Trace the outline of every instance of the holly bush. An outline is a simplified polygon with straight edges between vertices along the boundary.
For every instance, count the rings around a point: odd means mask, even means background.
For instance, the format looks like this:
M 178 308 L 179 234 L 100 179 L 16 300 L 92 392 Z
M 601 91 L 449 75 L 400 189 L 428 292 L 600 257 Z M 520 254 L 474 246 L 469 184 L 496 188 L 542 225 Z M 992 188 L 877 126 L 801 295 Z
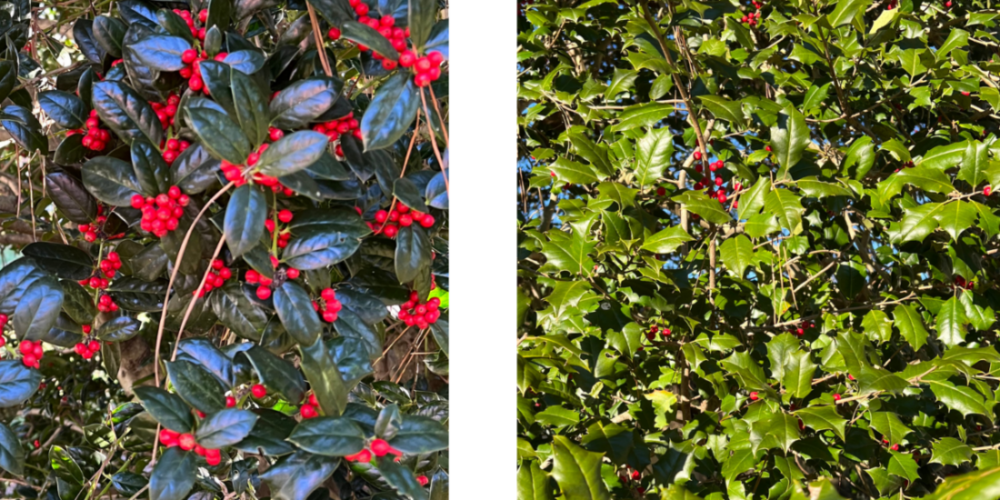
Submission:
M 158 3 L 125 0 L 90 4 L 70 2 L 38 7 L 27 2 L 3 2 L 0 50 L 0 123 L 7 134 L 0 197 L 4 248 L 0 288 L 0 426 L 0 497 L 76 500 L 104 498 L 198 499 L 448 498 L 448 466 L 448 28 L 447 3 L 436 0 L 329 0 L 274 2 L 227 0 Z
M 1000 494 L 1000 434 L 995 424 L 999 389 L 996 311 L 1000 311 L 999 203 L 990 186 L 1000 183 L 1000 108 L 997 11 L 991 2 L 922 0 L 765 1 L 542 0 L 519 5 L 518 62 L 518 486 L 523 498 L 605 499 L 610 498 L 997 498 Z

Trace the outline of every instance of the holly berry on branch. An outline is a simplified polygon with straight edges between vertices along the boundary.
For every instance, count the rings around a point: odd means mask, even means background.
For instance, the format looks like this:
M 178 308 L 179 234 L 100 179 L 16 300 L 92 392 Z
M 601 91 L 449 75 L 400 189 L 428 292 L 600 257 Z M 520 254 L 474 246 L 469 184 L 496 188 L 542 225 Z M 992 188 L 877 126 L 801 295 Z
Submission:
M 111 138 L 110 131 L 106 129 L 101 129 L 97 110 L 91 110 L 88 118 L 85 123 L 85 128 L 68 130 L 67 136 L 82 134 L 84 135 L 81 142 L 84 147 L 93 151 L 101 152 L 105 149 Z
M 226 280 L 230 279 L 233 275 L 232 270 L 225 266 L 225 262 L 220 259 L 214 259 L 211 265 L 212 271 L 207 272 L 203 285 L 193 293 L 196 297 L 201 298 L 207 293 L 216 288 L 221 288 L 224 284 Z
M 138 194 L 134 195 L 131 200 L 131 206 L 142 211 L 142 218 L 140 226 L 144 231 L 152 232 L 157 237 L 162 237 L 177 228 L 179 219 L 184 213 L 184 207 L 190 202 L 190 198 L 181 192 L 177 186 L 171 186 L 166 194 L 160 194 L 155 197 L 144 197 Z
M 194 450 L 196 454 L 205 458 L 206 462 L 211 466 L 217 466 L 221 461 L 221 451 L 218 449 L 207 449 L 197 444 L 194 435 L 187 433 L 180 433 L 164 428 L 162 428 L 158 436 L 158 440 L 164 447 L 169 448 L 177 446 L 186 451 Z
M 119 307 L 113 300 L 113 299 L 110 295 L 102 293 L 99 297 L 97 307 L 99 311 L 109 313 L 118 311 Z
M 397 317 L 408 326 L 412 326 L 416 325 L 421 330 L 436 322 L 440 316 L 440 299 L 434 297 L 425 302 L 420 302 L 418 291 L 412 291 L 408 301 L 402 304 Z
M 43 346 L 41 341 L 33 342 L 29 340 L 24 340 L 19 343 L 18 349 L 22 355 L 22 362 L 25 367 L 39 369 L 40 367 L 40 361 L 44 354 Z
M 337 300 L 335 290 L 327 288 L 321 291 L 321 297 L 319 301 L 312 301 L 313 309 L 320 313 L 323 320 L 328 323 L 333 323 L 337 320 L 338 314 L 342 307 L 341 303 Z
M 408 207 L 401 203 L 397 203 L 395 207 L 392 211 L 380 210 L 376 212 L 375 217 L 376 224 L 369 223 L 369 227 L 376 232 L 381 232 L 390 238 L 394 238 L 398 233 L 400 227 L 410 227 L 414 222 L 425 228 L 431 228 L 435 222 L 433 215 L 413 211 Z

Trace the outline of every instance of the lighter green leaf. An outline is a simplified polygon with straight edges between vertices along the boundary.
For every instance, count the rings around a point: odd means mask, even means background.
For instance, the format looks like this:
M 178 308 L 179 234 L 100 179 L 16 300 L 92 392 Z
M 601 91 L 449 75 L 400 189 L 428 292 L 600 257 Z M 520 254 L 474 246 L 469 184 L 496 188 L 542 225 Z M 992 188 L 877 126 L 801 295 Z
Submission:
M 587 451 L 573 443 L 570 439 L 564 436 L 555 436 L 552 445 L 552 456 L 554 460 L 552 475 L 559 485 L 566 500 L 610 500 L 610 495 L 601 476 L 601 466 L 603 454 Z
M 771 144 L 778 162 L 783 172 L 786 172 L 800 160 L 803 152 L 809 144 L 810 132 L 803 115 L 797 110 L 792 107 L 787 107 L 778 114 L 776 125 L 771 127 Z M 857 0 L 845 0 L 842 4 Z
M 749 238 L 743 235 L 738 235 L 728 238 L 720 247 L 720 253 L 723 264 L 738 277 L 742 278 L 746 268 L 752 266 L 754 261 L 754 248 Z
M 694 239 L 679 225 L 676 225 L 663 230 L 647 238 L 643 244 L 642 249 L 661 254 L 673 252 L 684 243 Z
M 938 441 L 933 443 L 932 452 L 930 463 L 938 463 L 946 465 L 958 466 L 971 459 L 973 452 L 972 448 L 956 438 L 946 437 Z
M 901 335 L 910 345 L 915 351 L 920 349 L 924 345 L 929 334 L 925 328 L 920 314 L 911 306 L 907 305 L 899 305 L 893 310 L 894 324 L 900 331 Z
M 776 216 L 781 227 L 790 231 L 793 236 L 801 232 L 802 228 L 801 214 L 804 210 L 798 195 L 787 189 L 779 189 L 772 189 L 766 194 L 764 208 Z
M 646 187 L 661 178 L 664 170 L 669 165 L 673 150 L 673 134 L 667 126 L 659 129 L 651 130 L 642 138 L 637 141 L 635 180 L 640 187 Z
M 827 430 L 831 430 L 843 441 L 847 420 L 841 417 L 834 406 L 812 406 L 795 411 L 793 414 L 801 418 L 805 425 L 812 428 L 817 431 Z
M 965 324 L 967 321 L 964 307 L 959 301 L 957 297 L 953 296 L 945 302 L 938 313 L 936 320 L 936 324 L 939 340 L 949 346 L 954 346 L 964 341 L 965 335 Z

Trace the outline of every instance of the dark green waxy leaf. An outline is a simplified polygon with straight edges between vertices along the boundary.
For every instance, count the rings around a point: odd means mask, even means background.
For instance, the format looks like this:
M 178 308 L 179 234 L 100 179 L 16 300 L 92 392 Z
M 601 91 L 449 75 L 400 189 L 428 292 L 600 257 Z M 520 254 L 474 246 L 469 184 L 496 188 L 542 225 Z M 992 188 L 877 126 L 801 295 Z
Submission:
M 227 161 L 235 165 L 244 165 L 251 150 L 251 145 L 246 135 L 226 114 L 208 107 L 200 107 L 196 99 L 192 99 L 184 113 L 185 119 L 198 138 L 200 143 L 216 158 Z
M 38 93 L 38 104 L 48 117 L 61 126 L 68 129 L 73 129 L 82 128 L 88 116 L 86 107 L 82 101 L 76 96 L 70 93 L 59 90 L 53 90 Z
M 752 448 L 755 453 L 760 449 L 780 448 L 786 452 L 801 436 L 798 424 L 798 417 L 780 412 L 767 419 L 758 421 L 753 424 L 749 438 Z
M 233 0 L 209 0 L 207 3 L 208 14 L 205 23 L 206 28 L 218 27 L 222 29 L 228 28 L 233 17 L 235 8 Z
M 35 242 L 24 247 L 22 253 L 26 256 L 33 258 L 39 267 L 43 270 L 64 279 L 77 281 L 91 277 L 94 264 L 93 259 L 84 251 L 72 246 L 45 242 Z
M 5 60 L 0 61 L 0 101 L 7 99 L 13 89 L 18 84 L 16 67 L 13 61 Z
M 191 44 L 194 44 L 195 40 L 190 27 L 189 28 L 183 18 L 171 10 L 165 9 L 161 9 L 156 12 L 159 25 L 170 34 L 182 38 Z
M 12 319 L 12 324 L 19 339 L 37 341 L 45 336 L 55 323 L 64 300 L 64 295 L 60 282 L 49 276 L 44 276 L 28 285 L 16 307 Z
M 317 455 L 302 451 L 283 457 L 276 462 L 260 477 L 270 488 L 272 498 L 279 500 L 306 500 L 312 492 L 321 486 L 333 473 L 339 464 L 339 459 Z
M 24 463 L 26 457 L 26 453 L 19 440 L 16 434 L 11 431 L 6 425 L 0 422 L 0 468 L 1 468 L 16 476 L 22 476 Z
M 306 391 L 306 384 L 300 372 L 289 362 L 275 355 L 263 348 L 254 346 L 243 353 L 253 366 L 259 377 L 262 384 L 270 390 L 276 391 L 291 403 L 296 404 L 304 399 Z
M 135 393 L 148 413 L 166 428 L 176 432 L 185 433 L 190 433 L 194 427 L 194 420 L 190 406 L 176 394 L 170 393 L 160 388 L 149 386 L 140 386 L 135 388 Z
M 309 382 L 324 415 L 331 416 L 338 416 L 342 414 L 347 405 L 349 388 L 345 383 L 338 366 L 325 342 L 318 341 L 309 346 L 300 346 L 302 370 Z
M 61 214 L 72 222 L 80 224 L 88 224 L 97 218 L 97 204 L 95 199 L 86 189 L 81 181 L 65 172 L 61 171 L 48 172 L 45 177 L 49 195 Z
M 987 404 L 984 400 L 983 396 L 970 387 L 962 386 L 957 386 L 952 383 L 945 380 L 921 380 L 928 385 L 933 393 L 944 405 L 965 415 L 979 414 L 987 417 L 991 416 L 991 411 L 992 403 Z
M 367 47 L 377 53 L 392 60 L 399 60 L 399 54 L 393 47 L 390 41 L 376 30 L 365 24 L 355 21 L 346 21 L 341 26 L 342 37 Z M 414 38 L 414 45 L 419 43 Z M 426 40 L 426 30 L 424 34 Z
M 70 455 L 69 451 L 60 446 L 54 446 L 48 451 L 49 464 L 55 475 L 62 482 L 59 486 L 60 496 L 63 496 L 64 491 L 78 491 L 83 484 L 84 480 L 83 472 L 74 458 Z
M 155 112 L 147 101 L 134 90 L 121 82 L 106 80 L 93 84 L 92 106 L 97 110 L 101 122 L 109 128 L 126 143 L 131 144 L 137 137 L 144 137 L 152 144 L 159 144 L 163 136 L 162 126 Z
M 306 420 L 298 424 L 288 439 L 304 450 L 319 455 L 335 457 L 349 455 L 357 453 L 365 448 L 365 435 L 361 428 L 352 421 L 345 418 L 331 417 L 320 417 Z
M 392 193 L 401 203 L 414 210 L 425 213 L 430 211 L 425 204 L 421 191 L 414 183 L 412 179 L 405 177 L 394 180 Z
M 312 300 L 306 291 L 299 285 L 291 281 L 287 281 L 273 292 L 274 306 L 281 321 L 288 333 L 300 344 L 304 346 L 312 345 L 318 337 L 322 329 L 322 325 L 318 314 L 312 307 Z
M 4 107 L 0 117 L 0 123 L 19 146 L 30 152 L 38 151 L 43 155 L 49 154 L 48 141 L 41 129 L 41 125 L 29 109 L 18 105 L 10 105 Z
M 401 228 L 396 238 L 395 270 L 400 283 L 406 283 L 417 279 L 419 275 L 429 269 L 431 265 L 431 242 L 424 228 L 413 225 L 407 228 Z
M 425 53 L 436 51 L 442 54 L 445 60 L 449 60 L 449 19 L 443 19 L 435 23 L 431 31 L 430 37 L 424 45 Z
M 169 178 L 169 165 L 163 160 L 163 156 L 154 146 L 144 139 L 139 138 L 132 142 L 130 151 L 133 168 L 142 192 L 156 194 L 165 193 L 170 189 Z
M 289 454 L 297 450 L 287 439 L 296 425 L 296 421 L 290 417 L 276 411 L 267 409 L 259 409 L 254 411 L 258 416 L 256 423 L 248 436 L 234 446 L 237 449 L 246 453 L 259 453 L 261 449 L 268 455 L 276 456 Z
M 111 342 L 122 342 L 130 339 L 139 333 L 141 323 L 137 320 L 128 316 L 120 316 L 103 323 L 93 331 L 94 337 L 99 340 Z
M 170 184 L 178 186 L 184 193 L 191 195 L 200 193 L 209 187 L 219 182 L 216 173 L 221 163 L 211 156 L 201 144 L 195 144 L 184 151 L 171 165 L 169 170 L 170 178 Z
M 411 500 L 426 500 L 428 497 L 428 492 L 420 484 L 411 470 L 391 460 L 381 460 L 378 465 L 378 469 L 382 473 L 382 477 L 399 493 Z
M 179 447 L 175 446 L 167 449 L 158 460 L 151 475 L 149 485 L 149 492 L 150 500 L 183 500 L 194 486 L 196 478 L 197 466 L 196 461 L 197 455 L 192 452 L 184 451 Z
M 327 149 L 330 140 L 326 135 L 313 131 L 300 131 L 285 136 L 273 144 L 261 154 L 259 159 L 255 166 L 263 174 L 276 177 L 287 175 L 304 169 L 317 162 Z
M 427 417 L 412 415 L 406 415 L 403 420 L 402 424 L 394 437 L 389 442 L 395 448 L 405 453 L 410 454 L 428 453 L 434 451 L 442 450 L 448 447 L 448 431 L 442 424 L 437 421 Z
M 361 239 L 372 232 L 361 218 L 353 213 L 343 213 L 342 216 L 320 225 L 312 226 L 295 231 L 295 236 L 282 253 L 283 261 L 290 266 L 302 270 L 318 269 L 331 266 L 345 260 L 356 252 L 361 244 Z
M 212 413 L 225 409 L 225 397 L 226 387 L 211 374 L 208 370 L 193 362 L 185 360 L 166 362 L 167 371 L 170 381 L 179 396 L 186 402 L 195 408 L 206 413 Z
M 122 58 L 122 46 L 128 29 L 125 23 L 118 19 L 104 15 L 100 15 L 94 18 L 93 25 L 93 33 L 95 41 L 109 54 L 115 58 Z
M 213 414 L 201 422 L 195 436 L 198 443 L 207 449 L 217 449 L 236 444 L 250 434 L 259 416 L 249 411 L 232 408 L 228 408 Z
M 130 278 L 116 279 L 107 290 L 112 293 L 114 299 L 123 309 L 140 312 L 149 312 L 162 310 L 166 286 L 166 281 L 160 281 L 147 282 Z
M 31 398 L 38 389 L 43 376 L 36 370 L 27 368 L 20 360 L 5 360 L 0 362 L 0 408 L 6 408 L 19 405 Z M 0 447 L 3 447 L 3 441 L 0 439 Z M 1 461 L 0 465 L 4 465 Z
M 432 0 L 412 0 L 409 4 L 408 26 L 410 30 L 411 40 L 416 47 L 423 47 L 430 37 L 437 18 L 438 3 Z
M 268 132 L 269 113 L 266 104 L 266 98 L 259 85 L 243 73 L 253 73 L 238 70 L 245 65 L 240 63 L 230 71 L 230 77 L 233 106 L 238 123 L 252 144 L 259 144 L 267 138 Z M 232 53 L 226 59 L 227 63 L 230 58 L 236 57 L 237 53 Z M 258 52 L 246 51 L 240 51 L 252 54 L 259 56 Z
M 397 72 L 379 87 L 379 91 L 366 110 L 360 124 L 365 151 L 370 151 L 387 148 L 400 139 L 414 122 L 420 101 L 418 89 L 413 82 L 413 78 L 404 72 Z
M 31 258 L 20 258 L 0 268 L 0 311 L 9 316 L 16 308 L 21 301 L 28 287 L 35 281 L 46 275 Z
M 64 280 L 60 282 L 64 293 L 63 312 L 74 322 L 78 324 L 91 324 L 98 312 L 95 305 L 94 301 L 88 291 L 76 281 L 68 280 Z
M 121 160 L 105 156 L 101 156 L 89 160 L 83 167 L 83 182 L 89 192 L 101 201 L 107 204 L 120 207 L 126 207 L 131 205 L 131 197 L 137 194 L 154 195 L 159 193 L 144 193 L 133 168 L 130 164 Z
M 335 102 L 343 85 L 341 81 L 330 78 L 312 78 L 296 82 L 283 90 L 270 102 L 269 109 L 271 120 L 271 126 L 286 130 L 301 128 L 305 126 L 328 110 Z M 380 90 L 380 94 L 385 91 Z
M 965 337 L 965 325 L 967 321 L 965 314 L 965 308 L 960 302 L 957 297 L 952 297 L 943 304 L 937 315 L 936 322 L 938 333 L 938 338 L 944 343 L 949 346 L 954 346 L 964 341 Z
M 237 283 L 229 283 L 211 295 L 212 306 L 221 323 L 241 337 L 252 340 L 260 340 L 260 336 L 268 321 L 268 315 L 259 307 L 246 297 Z
M 601 453 L 589 452 L 578 446 L 564 436 L 556 436 L 552 446 L 554 462 L 552 474 L 562 490 L 563 494 L 567 500 L 609 500 L 611 497 L 600 475 L 601 461 Z
M 147 478 L 135 473 L 126 471 L 117 473 L 111 476 L 112 483 L 115 489 L 121 494 L 131 496 L 139 493 L 148 483 Z
M 252 75 L 264 67 L 266 61 L 264 55 L 255 50 L 239 50 L 227 54 L 223 62 L 230 66 L 235 70 L 245 75 Z
M 259 243 L 264 231 L 264 224 L 267 217 L 267 201 L 265 195 L 252 185 L 246 184 L 236 189 L 231 197 L 226 209 L 223 231 L 229 248 L 234 258 L 241 256 Z
M 130 46 L 142 63 L 153 69 L 167 72 L 180 70 L 186 66 L 181 57 L 183 52 L 192 48 L 191 44 L 182 37 L 175 36 L 154 34 L 143 38 Z

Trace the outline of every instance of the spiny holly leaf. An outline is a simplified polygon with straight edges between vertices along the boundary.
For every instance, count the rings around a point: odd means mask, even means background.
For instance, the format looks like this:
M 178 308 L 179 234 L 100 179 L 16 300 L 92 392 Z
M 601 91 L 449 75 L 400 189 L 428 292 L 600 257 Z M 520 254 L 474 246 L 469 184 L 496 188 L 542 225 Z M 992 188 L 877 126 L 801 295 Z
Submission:
M 556 436 L 552 446 L 554 464 L 552 474 L 567 500 L 607 500 L 611 498 L 607 489 L 599 474 L 601 465 L 601 454 L 587 451 L 576 445 L 563 436 Z

